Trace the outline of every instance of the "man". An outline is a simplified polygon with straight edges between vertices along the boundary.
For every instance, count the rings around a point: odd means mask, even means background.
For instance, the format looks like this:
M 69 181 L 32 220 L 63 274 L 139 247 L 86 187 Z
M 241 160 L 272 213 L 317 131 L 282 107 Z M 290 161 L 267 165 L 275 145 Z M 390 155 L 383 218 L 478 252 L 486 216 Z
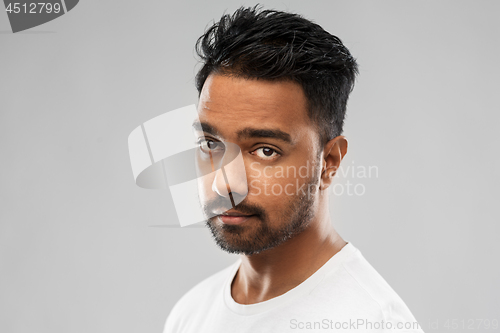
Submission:
M 235 264 L 201 282 L 179 300 L 166 321 L 165 332 L 252 332 L 343 331 L 382 332 L 389 331 L 422 332 L 406 305 L 352 244 L 341 238 L 330 223 L 327 190 L 347 150 L 347 139 L 341 135 L 348 96 L 353 87 L 357 70 L 356 61 L 339 39 L 301 16 L 284 12 L 241 7 L 233 15 L 225 15 L 198 40 L 197 50 L 204 64 L 195 78 L 199 95 L 199 123 L 195 124 L 200 145 L 200 154 L 211 160 L 217 155 L 223 156 L 226 145 L 235 144 L 241 150 L 246 170 L 246 181 L 229 183 L 231 168 L 217 170 L 211 179 L 200 184 L 200 198 L 207 217 L 207 224 L 217 244 L 225 251 L 242 255 Z M 227 206 L 228 199 L 237 205 Z

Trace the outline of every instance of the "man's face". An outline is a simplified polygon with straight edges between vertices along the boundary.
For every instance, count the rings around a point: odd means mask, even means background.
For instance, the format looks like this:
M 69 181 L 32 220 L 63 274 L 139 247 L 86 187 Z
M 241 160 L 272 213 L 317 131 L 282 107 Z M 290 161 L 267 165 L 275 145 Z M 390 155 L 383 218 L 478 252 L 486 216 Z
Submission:
M 320 153 L 318 134 L 307 114 L 306 98 L 300 85 L 289 81 L 279 81 L 252 80 L 212 74 L 207 79 L 201 92 L 198 110 L 201 127 L 195 134 L 200 141 L 200 154 L 208 158 L 224 154 L 224 142 L 235 144 L 241 151 L 247 174 L 233 175 L 234 170 L 230 168 L 221 169 L 204 178 L 199 185 L 200 199 L 207 217 L 207 224 L 218 245 L 223 249 L 232 253 L 254 254 L 278 245 L 307 228 L 317 209 L 318 185 L 321 172 Z M 227 178 L 236 179 L 246 176 L 246 182 L 227 182 Z M 227 202 L 240 202 L 233 207 Z

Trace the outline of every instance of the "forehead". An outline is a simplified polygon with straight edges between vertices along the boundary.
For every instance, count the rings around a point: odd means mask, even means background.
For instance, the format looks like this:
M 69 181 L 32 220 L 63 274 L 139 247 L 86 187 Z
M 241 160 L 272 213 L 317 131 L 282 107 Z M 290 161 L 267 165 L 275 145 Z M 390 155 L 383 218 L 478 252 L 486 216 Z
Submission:
M 207 78 L 201 93 L 198 108 L 200 121 L 207 122 L 216 127 L 226 139 L 233 138 L 238 129 L 249 127 L 256 128 L 277 128 L 294 136 L 300 135 L 303 130 L 310 129 L 312 125 L 307 112 L 307 101 L 302 88 L 298 83 L 290 81 L 272 81 L 252 79 L 246 79 L 212 74 Z

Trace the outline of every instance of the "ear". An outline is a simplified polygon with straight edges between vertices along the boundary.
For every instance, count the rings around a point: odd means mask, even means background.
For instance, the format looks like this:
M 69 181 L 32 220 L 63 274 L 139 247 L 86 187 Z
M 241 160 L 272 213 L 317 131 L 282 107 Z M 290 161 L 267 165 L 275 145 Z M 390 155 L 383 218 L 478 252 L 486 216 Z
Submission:
M 348 143 L 347 139 L 343 136 L 338 136 L 327 142 L 324 148 L 322 157 L 322 171 L 320 183 L 320 190 L 325 190 L 330 186 L 343 158 L 347 154 Z

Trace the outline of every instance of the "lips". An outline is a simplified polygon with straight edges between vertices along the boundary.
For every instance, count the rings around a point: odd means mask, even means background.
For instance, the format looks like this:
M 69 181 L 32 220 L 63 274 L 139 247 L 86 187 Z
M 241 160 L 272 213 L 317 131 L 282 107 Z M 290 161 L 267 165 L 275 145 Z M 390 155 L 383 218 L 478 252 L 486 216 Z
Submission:
M 246 217 L 253 216 L 251 215 L 246 214 L 234 213 L 223 213 L 219 215 L 228 216 L 235 216 Z
M 225 224 L 236 225 L 241 224 L 247 221 L 252 217 L 255 215 L 251 214 L 244 214 L 237 212 L 233 211 L 233 212 L 229 211 L 218 215 L 219 220 L 223 223 Z

